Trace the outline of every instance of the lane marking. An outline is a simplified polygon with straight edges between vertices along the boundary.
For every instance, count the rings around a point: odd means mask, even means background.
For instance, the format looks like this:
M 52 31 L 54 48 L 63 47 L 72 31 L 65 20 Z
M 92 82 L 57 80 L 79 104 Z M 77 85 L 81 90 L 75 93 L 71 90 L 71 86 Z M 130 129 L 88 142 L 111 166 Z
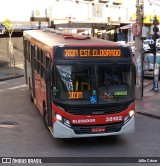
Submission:
M 22 88 L 28 86 L 25 84 L 23 85 L 21 85 L 13 87 L 0 90 L 0 92 L 2 92 L 8 90 L 12 90 Z

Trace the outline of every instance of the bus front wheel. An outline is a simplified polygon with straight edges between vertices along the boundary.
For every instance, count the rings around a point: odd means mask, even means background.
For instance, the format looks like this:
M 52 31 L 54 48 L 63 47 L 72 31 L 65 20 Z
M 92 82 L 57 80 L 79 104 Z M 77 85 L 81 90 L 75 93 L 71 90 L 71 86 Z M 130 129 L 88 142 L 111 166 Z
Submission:
M 48 129 L 48 115 L 46 106 L 44 104 L 43 109 L 43 119 L 45 127 Z

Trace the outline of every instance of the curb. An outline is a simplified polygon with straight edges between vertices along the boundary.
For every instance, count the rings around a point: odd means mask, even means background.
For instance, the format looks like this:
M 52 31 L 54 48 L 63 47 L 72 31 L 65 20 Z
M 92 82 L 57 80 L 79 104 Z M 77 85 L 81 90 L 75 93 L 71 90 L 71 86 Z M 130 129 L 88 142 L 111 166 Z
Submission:
M 11 77 L 0 78 L 0 81 L 3 81 L 17 78 L 24 77 L 24 74 L 19 74 L 21 75 L 9 76 Z
M 160 116 L 148 113 L 142 112 L 138 112 L 140 111 L 136 112 L 136 113 L 147 116 L 152 118 L 159 119 L 160 119 Z

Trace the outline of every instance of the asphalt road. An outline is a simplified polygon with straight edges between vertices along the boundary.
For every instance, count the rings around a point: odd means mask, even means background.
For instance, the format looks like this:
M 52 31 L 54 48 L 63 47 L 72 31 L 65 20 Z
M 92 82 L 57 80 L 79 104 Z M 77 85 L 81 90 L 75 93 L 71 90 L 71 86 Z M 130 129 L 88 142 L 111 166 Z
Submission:
M 18 79 L 4 81 L 0 82 L 0 157 L 140 157 L 160 157 L 160 120 L 152 118 L 137 114 L 136 115 L 136 128 L 135 132 L 131 134 L 114 137 L 83 138 L 77 139 L 54 139 L 44 126 L 42 118 L 40 114 L 33 104 L 29 99 L 27 86 L 25 84 L 24 78 L 16 78 Z M 65 165 L 70 166 L 75 165 L 79 166 L 82 165 L 89 166 L 98 164 L 96 163 L 81 164 L 83 163 L 76 164 L 72 163 L 73 164 L 54 164 L 44 164 L 47 165 Z M 105 163 L 97 165 L 113 165 L 126 165 L 133 166 L 137 164 L 108 164 Z M 147 164 L 142 163 L 136 165 L 152 165 L 151 163 Z

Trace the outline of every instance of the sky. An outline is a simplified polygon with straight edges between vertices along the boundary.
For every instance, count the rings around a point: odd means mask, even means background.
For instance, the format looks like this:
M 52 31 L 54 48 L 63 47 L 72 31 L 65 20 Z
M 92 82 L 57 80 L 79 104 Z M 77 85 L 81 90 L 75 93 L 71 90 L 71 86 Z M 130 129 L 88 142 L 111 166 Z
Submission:
M 4 0 L 1 2 L 0 9 L 0 22 L 1 22 L 7 18 L 13 21 L 29 21 L 31 16 L 32 16 L 32 12 L 34 9 L 34 14 L 36 14 L 35 10 L 36 11 L 40 11 L 40 16 L 44 17 L 45 15 L 45 10 L 47 7 L 48 14 L 49 14 L 55 18 L 64 17 L 66 17 L 70 15 L 73 17 L 79 17 L 84 18 L 87 13 L 86 9 L 84 5 L 81 5 L 81 9 L 74 6 L 69 5 L 69 3 L 65 3 L 61 1 L 57 2 L 56 0 Z M 145 8 L 145 14 L 151 14 L 151 13 L 160 15 L 160 0 L 144 0 Z M 123 0 L 123 2 L 129 2 L 130 8 L 128 11 L 130 16 L 135 10 L 135 8 L 136 0 Z M 150 1 L 151 3 L 153 5 L 150 5 Z M 156 5 L 154 5 L 155 3 L 156 1 Z
M 5 0 L 1 2 L 0 9 L 0 21 L 2 21 L 6 19 L 7 18 L 12 20 L 21 21 L 29 21 L 31 15 L 33 10 L 39 10 L 42 12 L 40 13 L 45 15 L 45 8 L 48 7 L 48 6 L 53 0 L 21 0 Z M 42 13 L 43 11 L 44 13 Z

